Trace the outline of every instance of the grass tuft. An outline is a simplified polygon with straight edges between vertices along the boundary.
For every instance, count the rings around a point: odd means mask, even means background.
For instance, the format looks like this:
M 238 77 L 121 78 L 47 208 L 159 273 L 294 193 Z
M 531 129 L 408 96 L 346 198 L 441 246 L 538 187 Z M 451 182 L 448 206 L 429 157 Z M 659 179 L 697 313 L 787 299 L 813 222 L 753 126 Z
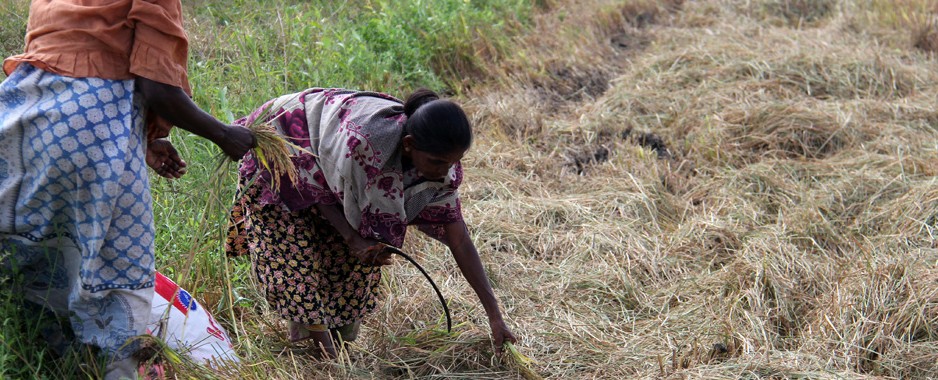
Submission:
M 789 25 L 794 26 L 811 25 L 832 15 L 836 9 L 838 0 L 771 0 L 764 2 L 765 11 L 768 15 L 782 19 Z
M 517 369 L 524 379 L 529 380 L 539 380 L 543 379 L 532 367 L 536 362 L 527 356 L 521 353 L 513 343 L 507 342 L 504 345 L 506 356 L 513 367 L 517 368 Z

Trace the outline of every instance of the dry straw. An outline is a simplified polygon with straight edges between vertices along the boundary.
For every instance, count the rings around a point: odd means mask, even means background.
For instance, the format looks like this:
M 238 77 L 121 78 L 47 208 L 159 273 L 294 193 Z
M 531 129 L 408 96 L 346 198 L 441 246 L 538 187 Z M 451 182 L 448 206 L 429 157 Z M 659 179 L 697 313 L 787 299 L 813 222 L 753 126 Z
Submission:
M 465 187 L 467 217 L 494 264 L 492 274 L 531 355 L 544 363 L 537 369 L 556 378 L 730 378 L 747 377 L 878 378 L 932 378 L 938 371 L 935 355 L 936 290 L 934 276 L 938 199 L 930 163 L 935 152 L 934 61 L 897 47 L 884 47 L 847 28 L 849 13 L 829 12 L 811 30 L 772 25 L 760 12 L 735 8 L 737 1 L 689 2 L 671 19 L 600 40 L 605 44 L 646 36 L 655 42 L 635 52 L 619 43 L 620 59 L 630 63 L 595 100 L 555 107 L 544 100 L 564 90 L 537 77 L 502 84 L 505 94 L 478 86 L 473 102 L 484 129 L 466 166 L 475 171 Z M 608 160 L 591 162 L 580 172 L 564 172 L 561 167 L 566 149 L 593 152 L 599 144 L 609 150 Z M 662 159 L 622 136 L 622 131 L 656 133 L 667 145 L 672 158 Z M 571 57 L 569 70 L 544 70 L 564 81 L 584 69 Z

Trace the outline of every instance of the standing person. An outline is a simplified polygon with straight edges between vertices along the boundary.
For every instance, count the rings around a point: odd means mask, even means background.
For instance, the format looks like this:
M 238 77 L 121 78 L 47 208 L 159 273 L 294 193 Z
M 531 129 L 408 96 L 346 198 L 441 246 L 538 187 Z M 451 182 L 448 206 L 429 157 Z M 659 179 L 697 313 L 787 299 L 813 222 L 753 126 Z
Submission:
M 355 340 L 362 319 L 376 307 L 382 265 L 391 264 L 390 254 L 382 249 L 386 245 L 401 247 L 408 225 L 418 225 L 420 229 L 448 246 L 460 270 L 481 301 L 487 315 L 496 348 L 516 339 L 505 323 L 463 219 L 457 189 L 463 179 L 460 161 L 471 145 L 472 135 L 470 124 L 462 108 L 428 90 L 417 90 L 404 102 L 384 94 L 336 89 L 315 88 L 280 97 L 270 102 L 243 121 L 250 122 L 263 114 L 274 115 L 268 120 L 281 134 L 305 150 L 293 152 L 298 172 L 296 184 L 283 177 L 278 189 L 271 188 L 271 175 L 249 153 L 241 163 L 239 193 L 231 212 L 231 221 L 226 249 L 229 255 L 250 254 L 257 279 L 264 288 L 268 302 L 288 323 L 291 342 L 311 339 L 319 349 L 312 354 L 335 357 L 335 342 Z
M 76 342 L 106 356 L 105 379 L 136 377 L 138 361 L 133 357 L 137 347 L 125 341 L 146 331 L 154 288 L 154 226 L 148 175 L 144 162 L 165 178 L 177 178 L 185 172 L 185 163 L 165 138 L 173 124 L 215 142 L 231 159 L 240 159 L 254 144 L 253 134 L 245 128 L 225 125 L 196 106 L 190 99 L 186 65 L 188 44 L 179 0 L 36 0 L 31 3 L 24 53 L 6 59 L 2 66 L 8 77 L 0 86 L 0 266 L 4 277 L 21 279 L 3 291 L 22 291 L 26 299 L 68 320 Z

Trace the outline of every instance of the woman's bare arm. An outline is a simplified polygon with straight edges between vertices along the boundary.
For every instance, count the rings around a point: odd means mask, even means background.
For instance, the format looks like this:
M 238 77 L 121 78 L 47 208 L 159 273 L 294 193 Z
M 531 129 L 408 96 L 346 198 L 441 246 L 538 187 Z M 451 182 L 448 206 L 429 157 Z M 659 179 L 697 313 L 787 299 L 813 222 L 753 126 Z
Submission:
M 197 106 L 181 88 L 139 77 L 135 80 L 138 93 L 142 96 L 147 108 L 172 124 L 211 141 L 220 147 L 224 153 L 233 159 L 238 160 L 256 143 L 253 135 L 248 129 L 238 126 L 229 126 L 210 115 Z
M 516 338 L 508 328 L 505 323 L 498 305 L 497 299 L 491 287 L 475 246 L 472 241 L 465 223 L 461 221 L 445 225 L 445 241 L 449 247 L 457 264 L 466 280 L 476 293 L 486 312 L 492 332 L 496 349 L 501 350 L 504 341 L 515 342 Z

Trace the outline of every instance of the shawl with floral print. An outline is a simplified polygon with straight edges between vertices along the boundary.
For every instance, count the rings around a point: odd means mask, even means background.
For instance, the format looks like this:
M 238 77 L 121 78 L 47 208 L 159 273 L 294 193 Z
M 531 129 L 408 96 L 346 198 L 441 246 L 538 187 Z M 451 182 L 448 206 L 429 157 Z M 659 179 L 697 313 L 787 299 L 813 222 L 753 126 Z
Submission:
M 282 135 L 288 137 L 305 151 L 294 150 L 293 160 L 298 170 L 297 183 L 291 183 L 284 175 L 279 189 L 272 189 L 269 184 L 270 174 L 248 153 L 240 166 L 241 176 L 257 179 L 252 186 L 263 186 L 260 202 L 267 204 L 281 203 L 291 210 L 301 210 L 317 204 L 340 204 L 350 225 L 357 229 L 362 236 L 376 239 L 398 247 L 402 245 L 408 224 L 418 225 L 421 230 L 438 239 L 442 239 L 442 225 L 462 220 L 460 205 L 457 189 L 462 180 L 462 168 L 457 162 L 443 180 L 429 180 L 420 176 L 416 169 L 402 167 L 401 142 L 405 117 L 401 101 L 385 94 L 337 89 L 312 88 L 301 92 L 276 98 L 239 122 L 245 125 L 263 114 Z

